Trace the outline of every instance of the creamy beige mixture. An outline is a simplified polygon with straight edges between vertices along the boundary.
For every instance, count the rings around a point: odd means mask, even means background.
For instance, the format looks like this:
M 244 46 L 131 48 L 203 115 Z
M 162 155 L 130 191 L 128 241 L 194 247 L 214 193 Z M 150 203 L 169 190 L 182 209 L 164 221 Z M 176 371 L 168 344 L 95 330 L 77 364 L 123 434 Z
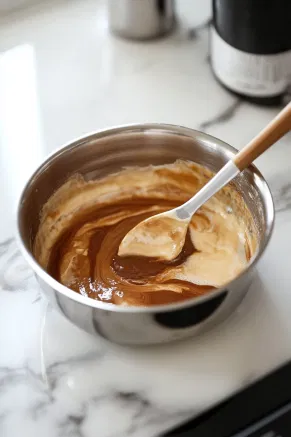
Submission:
M 124 238 L 119 246 L 118 255 L 123 256 L 145 256 L 170 261 L 178 257 L 185 243 L 189 222 L 188 220 L 180 220 L 175 217 L 174 209 L 172 211 L 156 215 L 141 222 L 131 230 L 129 232 Z
M 52 196 L 44 207 L 34 247 L 34 254 L 41 265 L 59 281 L 76 291 L 92 298 L 122 305 L 150 305 L 182 300 L 208 292 L 229 282 L 245 269 L 256 248 L 255 229 L 251 216 L 240 196 L 231 186 L 227 186 L 205 204 L 192 218 L 181 255 L 173 261 L 131 256 L 126 257 L 117 255 L 120 243 L 129 230 L 148 217 L 173 208 L 185 202 L 203 186 L 212 176 L 211 172 L 193 163 L 179 161 L 171 165 L 142 168 L 127 169 L 99 180 L 87 182 L 77 175 L 69 180 Z M 159 233 L 157 228 L 157 239 L 155 243 L 159 242 Z M 151 251 L 150 243 L 147 251 Z

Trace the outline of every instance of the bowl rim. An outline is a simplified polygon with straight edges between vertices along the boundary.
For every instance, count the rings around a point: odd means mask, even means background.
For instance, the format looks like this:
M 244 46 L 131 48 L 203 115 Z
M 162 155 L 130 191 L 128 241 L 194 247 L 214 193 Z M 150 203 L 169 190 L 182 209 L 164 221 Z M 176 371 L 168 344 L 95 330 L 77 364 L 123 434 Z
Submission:
M 256 184 L 259 190 L 263 195 L 264 202 L 266 206 L 266 229 L 263 240 L 253 259 L 243 271 L 229 283 L 205 295 L 191 298 L 181 302 L 171 303 L 161 305 L 141 306 L 122 306 L 95 300 L 89 297 L 81 295 L 62 284 L 57 281 L 42 268 L 34 258 L 31 252 L 23 241 L 20 229 L 20 222 L 22 205 L 26 192 L 40 172 L 54 159 L 56 159 L 67 151 L 93 140 L 123 133 L 152 131 L 159 131 L 162 133 L 171 133 L 184 136 L 189 137 L 206 142 L 210 140 L 226 151 L 231 158 L 238 150 L 227 143 L 211 135 L 194 129 L 179 125 L 163 123 L 132 123 L 106 128 L 84 135 L 66 143 L 49 154 L 28 179 L 21 192 L 17 204 L 17 219 L 16 240 L 23 256 L 35 273 L 46 283 L 56 291 L 69 298 L 85 306 L 111 312 L 130 313 L 146 313 L 169 312 L 190 307 L 197 304 L 198 305 L 219 296 L 234 285 L 239 279 L 253 269 L 263 254 L 270 240 L 273 231 L 275 218 L 275 211 L 273 198 L 268 184 L 263 176 L 256 166 L 252 164 L 244 171 L 250 171 L 256 178 Z

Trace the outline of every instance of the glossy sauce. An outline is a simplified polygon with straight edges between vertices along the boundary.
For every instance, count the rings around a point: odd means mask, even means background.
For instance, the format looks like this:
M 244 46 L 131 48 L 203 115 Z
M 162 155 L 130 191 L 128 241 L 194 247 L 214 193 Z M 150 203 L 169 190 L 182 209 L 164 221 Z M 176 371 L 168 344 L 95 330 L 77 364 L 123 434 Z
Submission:
M 119 245 L 124 235 L 135 225 L 152 214 L 145 213 L 122 220 L 115 225 L 93 229 L 89 239 L 86 234 L 86 248 L 79 254 L 72 249 L 78 239 L 75 234 L 85 225 L 92 224 L 101 217 L 119 212 L 125 205 L 120 204 L 116 207 L 103 208 L 96 214 L 86 216 L 71 228 L 65 232 L 56 244 L 51 253 L 48 268 L 48 272 L 56 279 L 77 292 L 95 299 L 113 303 L 128 302 L 132 305 L 141 305 L 160 304 L 183 300 L 208 292 L 214 288 L 210 286 L 201 286 L 185 281 L 173 280 L 172 283 L 179 292 L 168 290 L 169 284 L 163 288 L 161 283 L 157 280 L 157 276 L 169 268 L 181 265 L 195 250 L 188 231 L 184 247 L 179 257 L 172 261 L 161 261 L 145 257 L 130 256 L 125 258 L 117 255 Z M 62 264 L 64 258 L 70 251 L 71 257 L 75 256 L 75 264 L 71 280 L 64 279 Z M 136 201 L 125 207 L 135 214 L 139 209 L 143 209 L 145 205 Z M 174 207 L 173 202 L 161 202 L 163 210 Z M 158 285 L 160 289 L 156 289 L 154 285 Z
M 87 182 L 79 178 L 71 180 L 52 197 L 45 207 L 35 245 L 35 254 L 44 268 L 57 280 L 75 291 L 91 298 L 119 305 L 154 305 L 181 301 L 210 292 L 215 288 L 230 280 L 245 268 L 253 252 L 242 219 L 238 220 L 235 214 L 228 214 L 229 204 L 240 205 L 241 201 L 236 193 L 233 200 L 228 189 L 199 210 L 192 219 L 183 248 L 179 256 L 171 261 L 162 261 L 157 259 L 139 256 L 119 257 L 118 250 L 120 243 L 127 232 L 147 217 L 174 208 L 189 199 L 193 193 L 202 187 L 211 174 L 195 164 L 179 162 L 165 167 L 151 167 L 144 169 L 127 170 L 99 181 Z M 122 184 L 123 180 L 127 182 L 127 190 Z M 248 219 L 248 211 L 243 208 Z

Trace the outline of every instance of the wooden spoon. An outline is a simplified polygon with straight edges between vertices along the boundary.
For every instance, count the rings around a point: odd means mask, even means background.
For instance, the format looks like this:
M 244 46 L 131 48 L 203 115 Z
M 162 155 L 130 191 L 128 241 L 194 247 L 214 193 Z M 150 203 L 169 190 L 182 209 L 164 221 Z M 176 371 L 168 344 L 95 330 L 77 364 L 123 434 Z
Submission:
M 263 153 L 291 129 L 291 101 L 264 129 L 214 176 L 203 188 L 184 204 L 176 208 L 160 214 L 151 217 L 143 221 L 133 228 L 123 239 L 120 245 L 118 254 L 121 256 L 127 256 L 131 255 L 153 257 L 166 260 L 173 260 L 178 256 L 184 245 L 187 231 L 190 222 L 193 215 L 201 206 Z

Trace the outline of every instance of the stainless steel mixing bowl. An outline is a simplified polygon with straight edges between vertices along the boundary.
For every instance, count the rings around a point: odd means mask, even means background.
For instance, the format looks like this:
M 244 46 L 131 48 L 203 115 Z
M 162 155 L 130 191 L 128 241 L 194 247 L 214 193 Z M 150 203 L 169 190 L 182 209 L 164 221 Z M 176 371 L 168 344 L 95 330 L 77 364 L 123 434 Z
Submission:
M 258 170 L 252 166 L 236 178 L 234 184 L 241 193 L 253 216 L 258 230 L 258 250 L 250 266 L 238 277 L 226 286 L 207 295 L 179 303 L 147 307 L 123 307 L 97 301 L 83 296 L 61 285 L 40 267 L 32 253 L 33 242 L 38 229 L 40 213 L 48 198 L 73 174 L 80 173 L 88 180 L 96 179 L 117 171 L 126 166 L 170 163 L 178 159 L 191 160 L 205 166 L 214 171 L 218 171 L 236 152 L 234 148 L 211 136 L 194 130 L 174 125 L 152 124 L 140 124 L 106 129 L 70 143 L 53 154 L 40 166 L 27 183 L 22 193 L 18 209 L 18 238 L 23 255 L 33 269 L 46 296 L 61 313 L 74 323 L 88 332 L 121 344 L 149 344 L 167 342 L 189 336 L 211 327 L 227 317 L 239 303 L 249 288 L 254 272 L 254 266 L 261 256 L 270 238 L 274 220 L 274 207 L 270 191 L 264 179 Z

